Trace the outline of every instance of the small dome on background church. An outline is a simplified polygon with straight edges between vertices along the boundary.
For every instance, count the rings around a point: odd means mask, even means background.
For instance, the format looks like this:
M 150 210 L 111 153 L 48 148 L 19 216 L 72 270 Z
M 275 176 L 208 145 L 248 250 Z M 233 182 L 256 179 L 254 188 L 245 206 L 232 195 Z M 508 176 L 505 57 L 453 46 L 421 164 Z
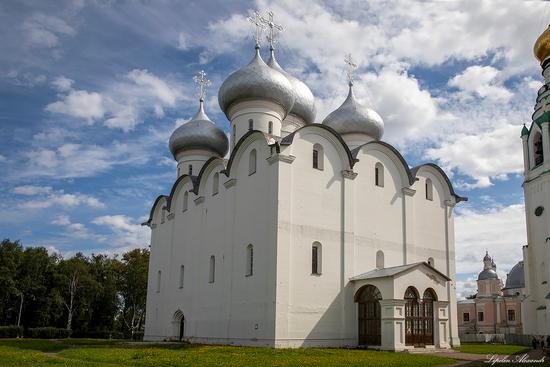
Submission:
M 538 37 L 534 45 L 534 54 L 538 61 L 542 64 L 550 55 L 550 24 L 547 29 Z
M 180 151 L 194 149 L 212 151 L 221 157 L 226 155 L 229 145 L 227 136 L 219 127 L 208 118 L 204 111 L 204 102 L 201 98 L 199 109 L 195 116 L 188 122 L 178 127 L 172 134 L 169 141 L 169 149 L 175 157 Z
M 366 134 L 378 140 L 382 137 L 384 129 L 384 122 L 380 115 L 372 109 L 362 105 L 357 101 L 353 92 L 353 84 L 350 80 L 349 87 L 349 92 L 347 98 L 341 106 L 332 112 L 323 120 L 323 124 L 332 128 L 341 134 Z
M 484 270 L 480 272 L 478 276 L 478 280 L 497 279 L 498 279 L 498 275 L 496 272 L 496 265 L 494 261 L 490 255 L 489 256 L 487 251 L 486 250 L 486 254 L 483 259 L 484 265 Z
M 309 87 L 305 83 L 286 72 L 278 63 L 275 57 L 274 50 L 271 48 L 270 58 L 268 62 L 269 66 L 274 69 L 285 75 L 292 85 L 295 98 L 293 108 L 288 112 L 303 119 L 306 124 L 314 123 L 316 112 L 315 99 Z
M 292 108 L 294 103 L 294 90 L 293 86 L 287 77 L 280 72 L 268 66 L 263 60 L 260 55 L 259 46 L 257 46 L 254 58 L 248 65 L 232 73 L 225 79 L 220 88 L 218 94 L 218 99 L 220 107 L 227 116 L 229 108 L 236 103 L 248 100 L 265 100 L 277 103 L 283 107 L 286 116 Z

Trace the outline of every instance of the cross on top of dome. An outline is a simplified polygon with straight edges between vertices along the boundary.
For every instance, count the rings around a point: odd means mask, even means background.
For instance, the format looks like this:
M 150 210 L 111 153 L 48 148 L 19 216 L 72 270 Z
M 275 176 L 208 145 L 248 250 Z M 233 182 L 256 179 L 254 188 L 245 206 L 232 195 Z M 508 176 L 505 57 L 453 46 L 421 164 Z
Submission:
M 353 73 L 354 71 L 357 67 L 357 65 L 352 58 L 352 54 L 347 54 L 344 59 L 344 61 L 346 64 L 346 73 L 349 85 L 353 85 Z
M 267 28 L 268 26 L 268 33 L 266 36 L 266 38 L 270 46 L 270 49 L 273 50 L 274 46 L 277 42 L 275 38 L 276 33 L 284 31 L 284 27 L 282 25 L 274 23 L 274 12 L 270 10 L 267 14 L 267 19 L 263 17 L 260 16 L 260 20 Z
M 256 10 L 253 16 L 250 16 L 246 19 L 255 26 L 255 33 L 254 37 L 255 39 L 256 47 L 259 47 L 260 45 L 261 38 L 262 32 L 266 27 L 265 20 L 260 14 L 260 12 Z
M 200 101 L 204 101 L 206 87 L 210 86 L 211 85 L 211 81 L 206 78 L 206 74 L 204 70 L 201 70 L 198 74 L 193 77 L 193 81 L 197 84 L 198 92 L 198 94 Z

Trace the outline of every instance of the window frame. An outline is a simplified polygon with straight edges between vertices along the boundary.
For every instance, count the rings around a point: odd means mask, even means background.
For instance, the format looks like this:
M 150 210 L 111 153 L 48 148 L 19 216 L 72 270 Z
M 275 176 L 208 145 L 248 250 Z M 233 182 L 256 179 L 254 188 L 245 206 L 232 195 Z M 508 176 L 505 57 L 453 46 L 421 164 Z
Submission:
M 463 315 L 463 322 L 470 322 L 469 312 L 464 312 Z
M 377 162 L 375 165 L 375 186 L 383 188 L 384 186 L 384 167 L 382 163 L 381 162 Z
M 318 276 L 322 275 L 322 246 L 320 242 L 316 241 L 312 243 L 311 250 L 311 275 Z
M 256 173 L 257 169 L 257 151 L 256 149 L 252 149 L 249 154 L 249 176 L 250 176 Z
M 179 285 L 179 289 L 183 289 L 184 287 L 184 280 L 185 268 L 183 264 L 181 265 L 180 266 L 180 270 Z
M 246 248 L 246 266 L 245 277 L 249 277 L 253 276 L 254 272 L 254 247 L 252 244 L 248 244 Z
M 209 265 L 209 279 L 208 283 L 211 284 L 215 283 L 215 269 L 216 265 L 215 256 L 213 255 L 210 256 Z
M 426 200 L 433 201 L 433 183 L 431 179 L 430 178 L 426 178 L 425 183 L 425 196 Z

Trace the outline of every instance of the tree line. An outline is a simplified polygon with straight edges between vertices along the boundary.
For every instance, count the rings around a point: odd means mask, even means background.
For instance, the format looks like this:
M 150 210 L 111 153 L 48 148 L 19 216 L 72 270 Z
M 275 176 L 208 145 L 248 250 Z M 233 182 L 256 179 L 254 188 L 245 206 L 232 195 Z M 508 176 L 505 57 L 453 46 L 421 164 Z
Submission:
M 62 328 L 71 330 L 74 337 L 108 337 L 112 334 L 134 337 L 142 333 L 144 325 L 149 255 L 149 249 L 135 249 L 118 256 L 110 257 L 102 254 L 87 256 L 80 253 L 66 259 L 58 254 L 49 254 L 45 247 L 23 247 L 20 242 L 4 239 L 0 245 L 0 325 L 19 325 L 25 328 L 50 327 Z

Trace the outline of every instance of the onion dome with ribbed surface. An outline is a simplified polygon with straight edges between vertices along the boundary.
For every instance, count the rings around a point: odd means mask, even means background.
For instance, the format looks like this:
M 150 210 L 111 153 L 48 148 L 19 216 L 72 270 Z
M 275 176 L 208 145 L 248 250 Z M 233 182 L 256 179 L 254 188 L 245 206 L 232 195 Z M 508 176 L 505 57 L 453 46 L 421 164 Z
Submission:
M 259 47 L 257 46 L 254 58 L 248 65 L 234 72 L 227 77 L 220 87 L 218 94 L 218 99 L 220 107 L 229 118 L 228 112 L 230 107 L 236 103 L 249 100 L 265 100 L 277 103 L 283 107 L 286 116 L 292 108 L 294 103 L 294 89 L 287 77 L 280 72 L 268 66 L 260 56 Z
M 349 92 L 347 98 L 341 106 L 332 112 L 323 120 L 323 124 L 332 128 L 341 134 L 366 134 L 378 140 L 382 137 L 384 129 L 384 124 L 382 119 L 378 113 L 372 109 L 361 105 L 356 99 L 353 90 L 353 83 L 349 82 Z
M 172 134 L 169 140 L 169 148 L 175 158 L 180 151 L 194 149 L 211 151 L 222 157 L 226 155 L 229 145 L 227 136 L 219 127 L 208 118 L 204 111 L 204 102 L 201 98 L 199 109 L 195 116 L 188 122 L 178 127 Z
M 307 125 L 315 122 L 316 112 L 315 99 L 309 87 L 304 82 L 289 74 L 279 65 L 275 57 L 274 50 L 271 48 L 270 58 L 267 64 L 274 69 L 285 75 L 292 85 L 295 99 L 294 104 L 289 113 L 300 117 Z

